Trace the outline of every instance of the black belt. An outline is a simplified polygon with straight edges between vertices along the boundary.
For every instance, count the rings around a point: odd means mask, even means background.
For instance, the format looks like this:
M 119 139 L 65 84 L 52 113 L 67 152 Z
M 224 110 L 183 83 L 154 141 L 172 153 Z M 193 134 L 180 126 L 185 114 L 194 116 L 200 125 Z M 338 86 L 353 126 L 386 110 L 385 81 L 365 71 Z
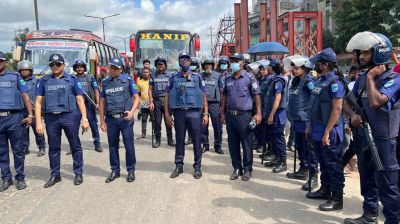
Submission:
M 177 111 L 199 111 L 203 108 L 189 108 L 183 107 L 181 108 L 175 108 L 172 110 Z
M 125 117 L 124 113 L 117 113 L 113 114 L 108 114 L 107 116 L 118 119 L 119 118 L 124 118 Z
M 237 116 L 242 115 L 248 113 L 252 112 L 250 111 L 252 110 L 227 110 L 227 114 L 229 114 L 233 116 Z
M 4 112 L 0 112 L 0 117 L 5 117 L 10 115 L 13 114 L 20 112 L 23 112 L 21 111 L 6 111 Z

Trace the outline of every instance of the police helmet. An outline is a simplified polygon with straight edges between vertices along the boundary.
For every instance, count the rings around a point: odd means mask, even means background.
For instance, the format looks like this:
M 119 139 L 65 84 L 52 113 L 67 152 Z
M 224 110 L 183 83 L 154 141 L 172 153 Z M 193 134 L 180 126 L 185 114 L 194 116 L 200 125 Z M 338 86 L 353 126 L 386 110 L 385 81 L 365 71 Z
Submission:
M 192 66 L 196 66 L 199 67 L 199 60 L 195 57 L 191 57 L 191 64 Z
M 205 69 L 205 65 L 209 64 L 213 66 L 212 67 L 213 69 L 215 64 L 213 60 L 214 59 L 209 58 L 206 58 L 204 61 L 203 59 L 202 66 L 203 71 Z
M 33 66 L 31 62 L 27 60 L 23 60 L 23 61 L 18 62 L 17 67 L 17 71 L 20 72 L 22 70 L 31 70 L 31 71 L 33 70 Z
M 309 69 L 311 69 L 313 68 L 313 64 L 307 56 L 297 55 L 293 55 L 291 56 L 285 57 L 282 61 L 283 64 L 285 69 L 291 69 L 296 66 L 297 67 L 301 67 Z
M 73 70 L 76 71 L 76 67 L 79 66 L 83 66 L 84 68 L 85 73 L 87 70 L 87 66 L 86 62 L 80 59 L 79 59 L 75 60 L 75 61 L 73 65 Z
M 189 64 L 189 66 L 185 66 L 182 61 L 182 59 L 186 58 L 187 60 L 188 58 L 191 63 L 191 58 L 189 54 L 185 52 L 181 52 L 183 53 L 180 53 L 178 58 L 179 62 L 179 66 L 185 71 L 189 70 L 190 66 Z
M 392 51 L 393 49 L 392 44 L 388 37 L 384 35 L 379 33 L 375 33 L 368 31 L 363 31 L 365 32 L 360 32 L 354 35 L 350 40 L 347 45 L 346 50 L 349 52 L 356 50 L 359 55 L 359 51 L 364 51 L 372 49 L 373 51 L 372 60 L 374 64 L 387 64 L 391 62 Z
M 243 54 L 244 61 L 248 64 L 250 64 L 252 60 L 251 61 L 251 57 L 250 54 L 244 53 L 246 54 Z
M 258 69 L 260 70 L 270 67 L 270 61 L 268 60 L 260 60 L 256 62 L 258 65 Z
M 158 63 L 162 62 L 162 64 L 163 62 L 165 66 L 167 66 L 167 62 L 165 58 L 163 56 L 159 56 L 155 59 L 154 66 L 156 67 Z

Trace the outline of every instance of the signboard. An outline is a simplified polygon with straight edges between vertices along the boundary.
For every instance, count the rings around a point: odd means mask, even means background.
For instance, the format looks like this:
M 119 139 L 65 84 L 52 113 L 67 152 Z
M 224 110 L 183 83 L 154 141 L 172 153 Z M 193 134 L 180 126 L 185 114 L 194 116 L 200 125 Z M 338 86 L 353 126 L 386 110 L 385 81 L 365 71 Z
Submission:
M 83 49 L 87 49 L 88 48 L 88 44 L 87 42 L 79 41 L 54 41 L 50 40 L 46 41 L 41 41 L 37 40 L 39 41 L 29 41 L 27 42 L 25 47 L 27 50 L 40 49 L 62 50 L 79 51 Z

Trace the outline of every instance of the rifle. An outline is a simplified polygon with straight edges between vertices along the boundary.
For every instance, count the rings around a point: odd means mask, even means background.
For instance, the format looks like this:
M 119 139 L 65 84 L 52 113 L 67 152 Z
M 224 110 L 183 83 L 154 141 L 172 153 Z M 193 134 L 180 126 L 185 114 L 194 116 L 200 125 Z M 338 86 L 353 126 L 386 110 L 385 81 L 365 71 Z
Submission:
M 308 181 L 308 192 L 311 193 L 311 181 L 312 177 L 311 168 L 311 150 L 312 144 L 310 140 L 307 140 L 307 145 L 308 161 L 308 178 L 309 176 Z
M 353 92 L 351 90 L 347 95 L 346 99 L 349 104 L 361 118 L 363 122 L 362 121 L 362 126 L 361 128 L 364 133 L 365 136 L 367 141 L 367 146 L 361 149 L 362 152 L 369 150 L 370 153 L 372 157 L 372 161 L 371 161 L 375 171 L 379 171 L 383 170 L 383 167 L 373 138 L 371 128 L 368 122 L 367 121 L 362 109 L 358 104 L 355 96 Z
M 151 118 L 152 134 L 152 147 L 154 147 L 155 131 L 155 126 L 154 124 L 155 120 L 154 122 L 155 118 L 154 113 L 154 108 L 153 111 L 151 113 Z
M 93 108 L 97 111 L 99 111 L 99 109 L 96 104 L 84 90 L 82 88 L 83 94 L 85 98 Z

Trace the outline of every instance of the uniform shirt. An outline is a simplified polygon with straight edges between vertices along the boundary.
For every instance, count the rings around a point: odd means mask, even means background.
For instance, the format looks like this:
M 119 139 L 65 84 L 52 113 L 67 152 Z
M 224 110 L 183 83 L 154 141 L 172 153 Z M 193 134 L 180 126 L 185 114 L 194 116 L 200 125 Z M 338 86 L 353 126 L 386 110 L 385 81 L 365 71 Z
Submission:
M 345 93 L 345 89 L 343 83 L 339 80 L 337 80 L 330 84 L 328 88 L 329 93 L 332 100 L 335 99 L 343 99 Z M 311 140 L 317 141 L 321 141 L 325 131 L 326 126 L 324 124 L 317 122 L 311 122 Z M 332 139 L 336 137 L 339 137 L 339 141 L 343 140 L 343 134 L 344 129 L 343 126 L 343 122 L 339 122 L 339 124 L 332 129 L 330 133 L 330 139 Z M 326 75 L 324 75 L 319 78 L 322 81 L 326 79 L 336 75 L 334 71 L 332 71 Z
M 297 132 L 301 133 L 305 133 L 305 130 L 307 126 L 307 122 L 305 121 L 299 121 L 295 120 L 294 122 L 293 120 L 294 131 Z M 305 91 L 310 94 L 311 94 L 311 92 L 314 87 L 315 81 L 314 79 L 311 79 L 307 81 L 303 87 L 303 91 Z
M 191 76 L 192 79 L 198 77 L 199 79 L 199 86 L 202 92 L 205 93 L 206 93 L 205 84 L 203 80 L 200 75 L 199 75 L 195 73 L 190 72 L 192 71 L 188 71 L 188 76 Z M 168 93 L 172 90 L 173 86 L 173 78 L 175 75 L 174 76 L 169 79 L 169 82 L 167 86 L 166 86 L 164 91 L 167 93 Z M 176 76 L 181 76 L 182 78 L 183 74 L 180 72 L 176 74 Z
M 76 79 L 71 79 L 71 85 L 73 86 L 72 91 L 75 96 L 83 95 L 83 90 L 81 86 Z M 37 86 L 36 91 L 36 96 L 44 96 L 46 92 L 45 87 L 45 80 L 42 78 L 41 78 Z M 72 76 L 69 74 L 64 72 L 60 79 L 67 78 L 65 77 Z M 50 77 L 51 79 L 55 79 L 55 78 L 54 74 L 51 74 Z
M 278 108 L 275 113 L 274 115 L 273 122 L 273 126 L 278 126 L 285 125 L 286 121 L 286 108 Z M 284 100 L 285 95 L 283 95 L 284 87 L 285 89 L 285 84 L 283 80 L 281 79 L 276 79 L 274 82 L 274 87 L 273 94 L 281 94 L 281 100 Z M 271 105 L 271 109 L 273 106 L 274 105 Z M 286 91 L 288 91 L 287 89 Z
M 18 89 L 21 93 L 27 93 L 29 90 L 25 82 L 19 74 L 18 73 L 17 81 L 18 79 L 17 87 L 18 85 Z M 10 75 L 12 74 L 9 74 L 13 72 L 5 71 L 0 75 L 1 76 Z M 0 112 L 4 112 L 9 110 L 0 110 Z M 1 89 L 1 84 L 0 87 Z M 1 95 L 0 97 L 2 97 Z
M 248 102 L 243 102 L 243 97 L 241 97 L 237 94 L 238 92 L 237 90 L 241 87 L 245 86 L 249 88 L 251 97 L 253 97 L 260 94 L 261 92 L 257 81 L 255 77 L 251 74 L 244 70 L 242 70 L 238 78 L 235 78 L 233 74 L 229 76 L 227 76 L 224 83 L 223 94 L 226 96 L 227 100 L 227 109 L 232 110 L 239 110 L 239 105 L 243 106 L 243 105 L 247 103 Z M 228 86 L 230 86 L 232 85 L 234 86 L 233 91 L 235 92 L 229 93 L 228 92 L 229 90 Z M 248 110 L 252 110 L 252 102 L 248 105 L 250 105 Z
M 146 79 L 142 79 L 137 81 L 137 88 L 139 93 L 140 91 L 140 103 L 141 107 L 145 108 L 149 108 L 149 97 L 148 93 L 149 87 L 149 79 L 145 80 Z
M 118 80 L 128 79 L 129 83 L 129 88 L 131 95 L 138 94 L 138 90 L 136 85 L 134 81 L 127 75 L 129 74 L 123 73 L 122 75 L 121 73 L 117 79 Z M 103 80 L 103 87 L 101 92 L 100 95 L 101 98 L 106 98 L 105 90 L 104 85 L 105 80 Z M 106 79 L 111 79 L 111 83 L 112 82 L 116 81 L 110 76 Z

